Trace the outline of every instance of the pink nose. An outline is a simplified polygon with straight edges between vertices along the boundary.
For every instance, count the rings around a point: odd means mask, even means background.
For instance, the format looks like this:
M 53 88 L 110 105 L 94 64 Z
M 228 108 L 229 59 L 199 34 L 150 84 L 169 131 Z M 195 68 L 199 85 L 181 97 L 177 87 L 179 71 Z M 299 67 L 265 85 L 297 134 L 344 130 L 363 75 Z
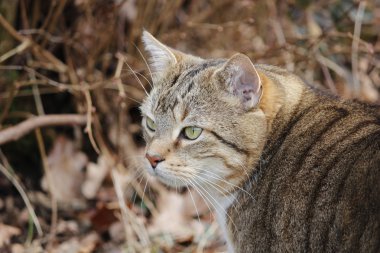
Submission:
M 152 156 L 147 153 L 146 152 L 146 157 L 150 163 L 153 169 L 155 169 L 158 163 L 164 161 L 164 160 L 161 156 L 157 155 L 152 155 Z

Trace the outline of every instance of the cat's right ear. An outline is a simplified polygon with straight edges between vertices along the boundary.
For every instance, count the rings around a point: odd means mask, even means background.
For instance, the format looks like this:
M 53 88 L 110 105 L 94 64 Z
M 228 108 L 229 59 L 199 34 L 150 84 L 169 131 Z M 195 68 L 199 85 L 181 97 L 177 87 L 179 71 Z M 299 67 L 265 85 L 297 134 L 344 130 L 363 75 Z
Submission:
M 165 71 L 168 67 L 172 66 L 177 63 L 176 57 L 170 48 L 169 48 L 160 42 L 148 32 L 144 30 L 142 36 L 142 40 L 144 44 L 146 50 L 150 56 L 148 60 L 152 73 L 156 76 Z

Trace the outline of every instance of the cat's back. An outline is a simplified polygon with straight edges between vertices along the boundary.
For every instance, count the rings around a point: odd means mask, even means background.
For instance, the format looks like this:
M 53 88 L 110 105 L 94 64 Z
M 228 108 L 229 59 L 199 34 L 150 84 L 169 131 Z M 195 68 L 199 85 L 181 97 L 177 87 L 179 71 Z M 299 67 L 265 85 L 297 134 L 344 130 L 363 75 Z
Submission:
M 240 252 L 380 252 L 380 116 L 378 107 L 373 107 L 356 102 L 339 100 L 330 96 L 306 90 L 289 117 L 281 117 L 281 111 L 273 122 L 273 128 L 264 149 L 262 157 L 257 166 L 256 174 L 251 179 L 256 182 L 247 182 L 245 186 L 255 197 L 254 201 L 243 193 L 238 198 L 237 208 L 230 209 L 237 226 L 243 227 L 239 232 L 235 231 L 234 235 Z M 273 77 L 282 73 L 274 73 Z

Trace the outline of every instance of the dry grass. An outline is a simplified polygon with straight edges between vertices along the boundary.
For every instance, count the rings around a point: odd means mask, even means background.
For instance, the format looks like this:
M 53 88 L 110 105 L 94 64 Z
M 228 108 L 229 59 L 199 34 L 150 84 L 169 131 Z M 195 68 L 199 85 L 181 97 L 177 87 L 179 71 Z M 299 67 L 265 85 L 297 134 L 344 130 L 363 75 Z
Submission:
M 0 135 L 12 127 L 16 132 L 21 125 L 48 114 L 56 114 L 62 124 L 73 125 L 64 119 L 66 114 L 78 114 L 86 127 L 50 127 L 57 124 L 33 125 L 28 131 L 35 130 L 34 134 L 20 135 L 21 139 L 0 146 L 3 153 L 0 165 L 1 171 L 6 177 L 0 177 L 0 223 L 21 229 L 20 235 L 9 233 L 10 242 L 0 240 L 0 252 L 21 252 L 25 249 L 41 253 L 43 248 L 50 252 L 219 252 L 223 250 L 217 226 L 207 208 L 195 193 L 169 191 L 154 180 L 141 176 L 143 170 L 139 165 L 143 144 L 141 140 L 140 117 L 137 108 L 150 88 L 150 75 L 142 51 L 140 37 L 143 27 L 172 47 L 204 57 L 228 57 L 237 52 L 245 53 L 255 62 L 281 66 L 297 73 L 307 82 L 347 98 L 353 98 L 372 103 L 380 103 L 380 7 L 373 1 L 239 1 L 225 0 L 195 1 L 175 0 L 171 1 L 73 0 L 35 1 L 0 1 Z M 197 202 L 201 218 L 197 217 L 193 202 Z M 80 188 L 85 184 L 91 186 L 89 192 Z M 11 164 L 18 178 L 10 169 Z

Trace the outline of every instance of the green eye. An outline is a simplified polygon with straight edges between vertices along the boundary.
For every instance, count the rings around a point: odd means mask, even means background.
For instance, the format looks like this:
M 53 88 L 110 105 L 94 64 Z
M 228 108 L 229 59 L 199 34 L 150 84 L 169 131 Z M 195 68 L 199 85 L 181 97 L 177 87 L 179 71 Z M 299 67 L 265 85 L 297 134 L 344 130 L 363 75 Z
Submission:
M 146 118 L 146 125 L 148 129 L 154 132 L 156 129 L 156 125 L 155 123 L 151 118 L 147 117 Z
M 190 140 L 194 140 L 198 138 L 201 134 L 202 132 L 202 128 L 197 127 L 193 126 L 189 127 L 185 127 L 183 132 L 185 137 Z

